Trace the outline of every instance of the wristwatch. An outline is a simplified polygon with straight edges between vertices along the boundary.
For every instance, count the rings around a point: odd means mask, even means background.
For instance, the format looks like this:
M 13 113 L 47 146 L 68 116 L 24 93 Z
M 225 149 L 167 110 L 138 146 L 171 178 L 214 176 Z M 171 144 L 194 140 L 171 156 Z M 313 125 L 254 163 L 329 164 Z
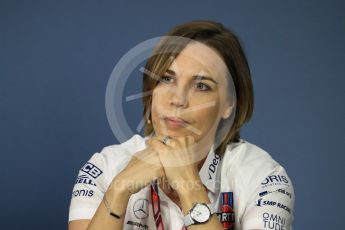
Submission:
M 194 224 L 199 224 L 206 223 L 211 217 L 211 215 L 215 213 L 211 204 L 200 203 L 196 203 L 192 208 L 187 214 L 184 218 L 184 223 L 185 227 L 187 227 Z

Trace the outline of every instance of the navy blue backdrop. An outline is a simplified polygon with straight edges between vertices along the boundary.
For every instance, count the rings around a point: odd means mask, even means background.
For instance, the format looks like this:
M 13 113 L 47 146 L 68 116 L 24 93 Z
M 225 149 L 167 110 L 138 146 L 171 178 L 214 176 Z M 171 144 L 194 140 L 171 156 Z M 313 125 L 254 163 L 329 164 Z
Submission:
M 180 1 L 109 1 L 96 0 L 70 1 L 30 1 L 0 0 L 0 118 L 1 190 L 0 229 L 67 229 L 68 206 L 75 178 L 79 169 L 92 154 L 105 146 L 118 143 L 109 126 L 105 111 L 105 89 L 112 70 L 119 59 L 130 49 L 141 41 L 164 34 L 176 24 L 194 19 L 207 19 L 219 21 L 234 30 L 242 40 L 250 63 L 255 91 L 255 109 L 253 119 L 243 128 L 242 137 L 266 150 L 285 167 L 294 183 L 296 194 L 296 207 L 294 229 L 341 229 L 344 198 L 344 169 L 342 165 L 345 159 L 342 146 L 345 142 L 344 123 L 345 112 L 343 99 L 345 98 L 343 66 L 345 59 L 345 1 L 328 0 L 292 1 L 267 0 L 263 1 Z M 136 127 L 141 111 L 141 107 L 127 106 L 128 123 Z M 133 81 L 128 90 L 139 91 L 141 81 Z

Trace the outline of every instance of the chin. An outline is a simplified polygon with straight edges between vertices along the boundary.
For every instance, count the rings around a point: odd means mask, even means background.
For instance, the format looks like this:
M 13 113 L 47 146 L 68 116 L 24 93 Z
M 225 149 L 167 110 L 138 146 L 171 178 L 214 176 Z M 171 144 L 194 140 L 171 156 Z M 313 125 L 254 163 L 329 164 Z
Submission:
M 156 135 L 160 136 L 164 136 L 177 137 L 190 135 L 192 134 L 188 134 L 184 132 L 181 132 L 173 130 L 165 129 L 167 130 L 162 131 L 160 130 L 156 132 L 155 130 Z

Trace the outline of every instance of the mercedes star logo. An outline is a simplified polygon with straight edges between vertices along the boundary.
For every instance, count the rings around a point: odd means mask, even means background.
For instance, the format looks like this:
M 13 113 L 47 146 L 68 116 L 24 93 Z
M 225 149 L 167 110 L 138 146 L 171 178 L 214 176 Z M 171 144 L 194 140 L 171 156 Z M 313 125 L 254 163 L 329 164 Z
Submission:
M 135 201 L 133 208 L 134 215 L 139 219 L 144 219 L 148 217 L 148 200 L 146 199 L 137 199 L 139 200 Z

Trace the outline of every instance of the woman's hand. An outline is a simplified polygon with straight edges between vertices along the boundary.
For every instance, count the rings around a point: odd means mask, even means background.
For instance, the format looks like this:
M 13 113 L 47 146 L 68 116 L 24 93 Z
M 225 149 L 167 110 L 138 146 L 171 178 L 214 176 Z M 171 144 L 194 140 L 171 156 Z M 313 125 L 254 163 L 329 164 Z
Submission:
M 154 151 L 158 153 L 159 158 L 164 168 L 165 175 L 171 187 L 179 193 L 185 189 L 187 189 L 192 186 L 199 186 L 202 184 L 199 175 L 198 168 L 198 164 L 200 160 L 196 152 L 196 143 L 193 136 L 186 136 L 176 137 L 169 139 L 164 145 L 162 142 L 164 136 L 155 136 L 150 139 L 146 142 Z
M 125 217 L 127 210 L 128 202 L 132 194 L 137 192 L 148 185 L 155 180 L 164 176 L 164 170 L 157 153 L 150 147 L 147 148 L 134 154 L 126 167 L 115 177 L 104 195 L 103 200 L 99 206 L 91 221 L 88 220 L 84 222 L 78 221 L 72 221 L 70 225 L 69 229 L 86 229 L 86 225 L 90 229 L 123 229 Z M 119 218 L 115 218 L 109 214 L 110 211 L 121 217 Z
M 126 192 L 130 195 L 135 193 L 139 191 L 151 183 L 155 180 L 164 176 L 164 170 L 161 162 L 156 151 L 149 146 L 147 148 L 134 154 L 130 161 L 124 170 L 119 173 L 113 180 L 111 186 L 114 186 L 114 189 L 119 189 L 123 192 Z

